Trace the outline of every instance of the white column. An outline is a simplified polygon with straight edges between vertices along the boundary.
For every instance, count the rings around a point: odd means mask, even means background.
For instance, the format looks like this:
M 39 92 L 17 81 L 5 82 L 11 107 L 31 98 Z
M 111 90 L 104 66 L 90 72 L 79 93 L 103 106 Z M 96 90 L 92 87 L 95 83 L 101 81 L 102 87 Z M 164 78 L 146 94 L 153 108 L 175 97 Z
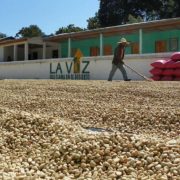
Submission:
M 68 57 L 71 57 L 71 38 L 68 38 Z
M 44 41 L 43 46 L 43 59 L 46 59 L 46 43 Z
M 139 29 L 139 54 L 142 54 L 143 40 L 142 33 L 143 35 L 142 30 L 143 29 Z
M 28 41 L 27 43 L 26 41 L 24 50 L 25 56 L 25 60 L 28 60 L 29 48 Z
M 100 37 L 100 56 L 103 56 L 103 52 L 104 54 L 103 49 L 103 34 L 101 32 Z
M 16 61 L 17 61 L 17 45 L 14 45 L 14 49 L 13 60 Z

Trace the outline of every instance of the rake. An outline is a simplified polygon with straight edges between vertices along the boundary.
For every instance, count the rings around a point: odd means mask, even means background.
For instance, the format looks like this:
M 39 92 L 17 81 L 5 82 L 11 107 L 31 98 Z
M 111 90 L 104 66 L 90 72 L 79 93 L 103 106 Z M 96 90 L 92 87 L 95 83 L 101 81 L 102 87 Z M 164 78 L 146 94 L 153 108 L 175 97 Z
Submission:
M 132 71 L 137 74 L 143 78 L 148 81 L 153 81 L 153 80 L 138 72 L 129 66 L 130 65 L 125 64 L 124 65 Z

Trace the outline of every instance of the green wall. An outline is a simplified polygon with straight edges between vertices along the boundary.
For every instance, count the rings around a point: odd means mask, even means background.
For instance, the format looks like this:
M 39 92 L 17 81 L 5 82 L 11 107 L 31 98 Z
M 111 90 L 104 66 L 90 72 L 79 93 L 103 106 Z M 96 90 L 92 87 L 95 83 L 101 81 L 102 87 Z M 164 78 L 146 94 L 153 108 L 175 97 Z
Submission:
M 84 56 L 90 56 L 90 47 L 99 47 L 99 42 L 100 42 L 99 38 L 93 38 L 89 39 L 76 41 L 72 41 L 71 47 L 76 49 L 80 49 Z
M 90 56 L 90 47 L 99 47 L 99 38 L 93 38 L 89 39 L 75 41 L 73 39 L 71 42 L 71 48 L 80 49 L 84 56 Z M 62 57 L 68 57 L 68 41 L 64 42 L 62 42 L 61 45 L 61 51 Z
M 60 44 L 60 48 L 61 50 L 60 49 L 61 55 L 61 57 L 64 58 L 68 57 L 68 41 L 64 41 L 66 42 L 61 42 Z
M 166 40 L 167 42 L 167 50 L 170 51 L 169 42 L 170 38 L 178 38 L 178 50 L 180 50 L 180 30 L 169 30 L 167 31 L 161 31 L 147 32 L 149 33 L 144 32 L 143 35 L 143 53 L 154 53 L 155 51 L 155 42 L 158 40 Z
M 131 33 L 133 34 L 121 35 L 123 36 L 118 36 L 104 37 L 103 40 L 104 45 L 112 45 L 113 52 L 116 47 L 117 45 L 117 41 L 118 43 L 122 37 L 124 37 L 128 40 L 126 41 L 133 42 L 138 42 L 139 40 L 139 38 L 138 33 Z M 131 53 L 131 47 L 127 47 L 126 49 L 126 53 L 129 54 Z
M 167 51 L 170 51 L 169 43 L 169 39 L 172 38 L 178 38 L 178 50 L 180 50 L 180 30 L 167 30 L 165 31 L 159 31 L 147 32 L 143 32 L 143 48 L 142 52 L 145 53 L 155 53 L 155 42 L 159 40 L 166 40 L 167 42 Z M 82 52 L 84 56 L 90 56 L 90 47 L 99 47 L 100 43 L 100 37 L 96 37 L 98 38 L 91 38 L 83 40 L 72 40 L 71 43 L 71 48 L 80 49 Z M 120 37 L 125 37 L 128 41 L 133 42 L 139 42 L 139 32 L 134 32 L 136 33 L 121 35 L 123 36 L 118 35 L 106 37 L 103 37 L 103 45 L 111 45 L 114 52 L 115 47 L 117 46 L 117 42 L 122 38 Z M 61 47 L 60 45 L 62 57 L 68 57 L 68 40 L 64 42 L 61 42 Z M 127 47 L 126 50 L 126 54 L 131 54 L 131 47 Z

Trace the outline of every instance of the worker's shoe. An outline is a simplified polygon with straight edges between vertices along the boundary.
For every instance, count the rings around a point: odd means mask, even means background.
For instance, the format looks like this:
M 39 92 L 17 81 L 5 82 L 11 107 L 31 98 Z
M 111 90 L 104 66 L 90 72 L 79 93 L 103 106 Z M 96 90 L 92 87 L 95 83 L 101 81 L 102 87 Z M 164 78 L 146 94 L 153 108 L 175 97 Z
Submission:
M 126 81 L 131 81 L 131 79 L 125 79 L 127 80 L 123 80 Z

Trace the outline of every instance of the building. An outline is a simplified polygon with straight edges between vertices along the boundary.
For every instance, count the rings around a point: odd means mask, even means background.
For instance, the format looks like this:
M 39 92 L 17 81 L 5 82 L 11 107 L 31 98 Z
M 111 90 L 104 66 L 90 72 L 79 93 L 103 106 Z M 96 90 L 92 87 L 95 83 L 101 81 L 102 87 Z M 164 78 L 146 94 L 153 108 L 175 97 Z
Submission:
M 51 57 L 51 51 L 52 53 L 55 48 L 55 52 L 58 46 L 58 44 L 57 43 L 49 42 L 48 43 L 44 42 L 43 38 L 39 37 L 34 37 L 36 38 L 23 38 L 19 39 L 11 38 L 6 38 L 0 39 L 0 62 L 19 61 L 33 60 L 42 59 L 49 59 L 53 57 L 53 53 Z
M 132 24 L 118 26 L 105 28 L 82 32 L 75 33 L 63 34 L 55 36 L 45 39 L 45 40 L 59 43 L 59 51 L 60 57 L 72 57 L 77 49 L 82 49 L 81 50 L 86 57 L 93 56 L 101 56 L 112 55 L 113 51 L 117 44 L 117 43 L 122 36 L 126 38 L 131 42 L 131 46 L 127 47 L 127 54 L 136 54 L 157 53 L 179 51 L 180 49 L 180 18 L 173 19 L 163 20 L 157 21 L 147 22 Z
M 172 18 L 174 19 L 169 19 L 147 22 L 123 25 L 79 32 L 63 34 L 49 37 L 41 38 L 40 37 L 28 39 L 29 38 L 17 39 L 0 39 L 0 76 L 3 78 L 43 78 L 48 79 L 53 77 L 44 72 L 38 75 L 38 73 L 33 73 L 33 67 L 31 75 L 31 69 L 27 70 L 30 73 L 24 74 L 25 66 L 39 66 L 47 64 L 49 70 L 50 66 L 52 72 L 52 63 L 72 62 L 73 58 L 79 49 L 83 55 L 82 62 L 90 62 L 88 66 L 89 69 L 90 79 L 107 79 L 107 77 L 111 67 L 111 63 L 113 52 L 117 44 L 121 37 L 124 37 L 132 43 L 126 49 L 126 54 L 127 63 L 135 67 L 147 76 L 150 76 L 149 72 L 150 68 L 150 63 L 155 59 L 163 57 L 168 57 L 171 52 L 180 51 L 180 18 Z M 23 66 L 21 75 L 17 72 L 18 66 Z M 130 73 L 132 79 L 139 79 L 137 76 Z M 67 64 L 61 67 L 62 71 L 58 71 L 62 74 L 63 68 L 67 69 Z M 13 66 L 13 73 L 12 70 L 8 76 L 8 69 Z M 73 74 L 73 67 L 72 70 L 65 73 L 66 74 Z M 106 73 L 101 72 L 102 66 Z M 116 79 L 120 78 L 119 77 L 118 73 L 115 78 Z M 7 70 L 5 74 L 3 72 L 4 68 Z

